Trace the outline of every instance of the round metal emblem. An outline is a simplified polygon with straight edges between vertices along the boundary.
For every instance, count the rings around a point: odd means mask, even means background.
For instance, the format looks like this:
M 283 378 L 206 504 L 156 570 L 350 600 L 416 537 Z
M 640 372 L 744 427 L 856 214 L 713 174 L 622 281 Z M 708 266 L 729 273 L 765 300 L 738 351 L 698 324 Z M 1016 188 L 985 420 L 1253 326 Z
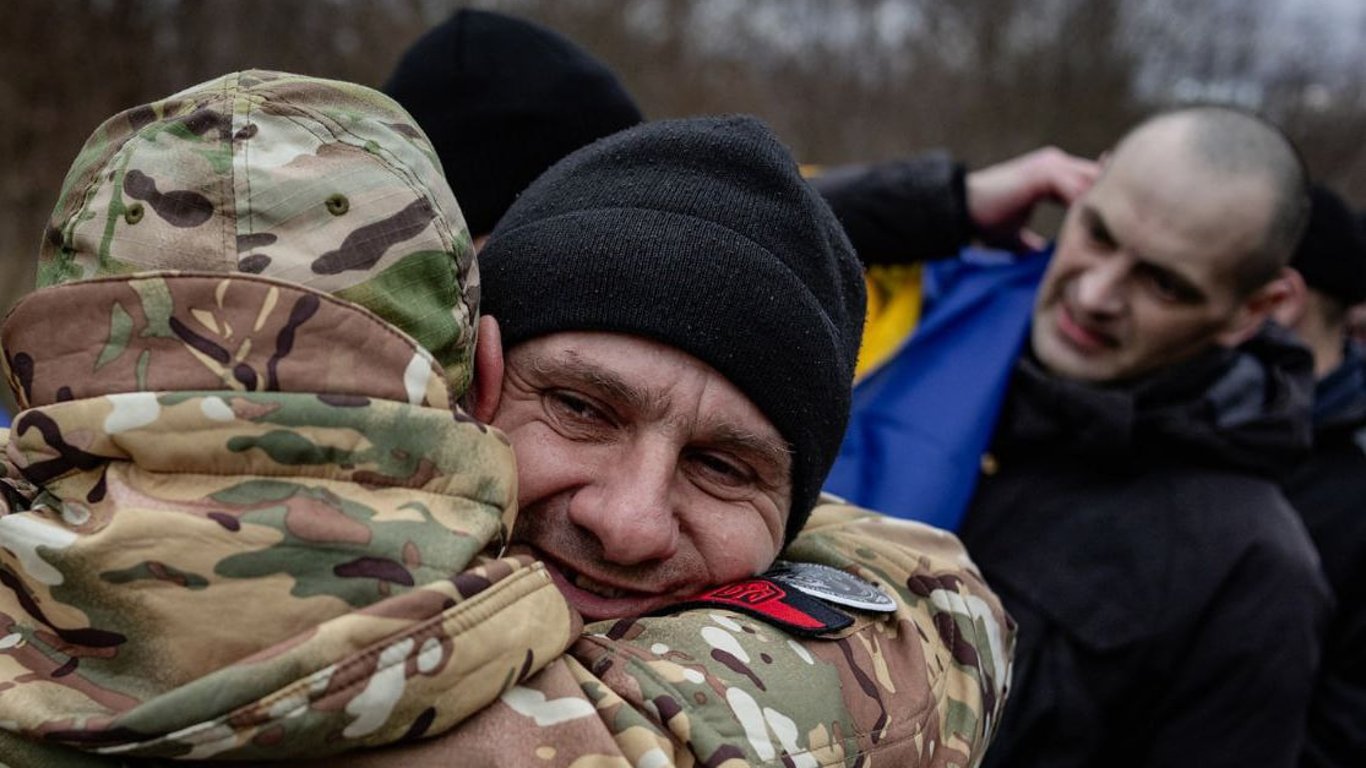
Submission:
M 863 579 L 832 567 L 817 564 L 776 561 L 773 566 L 764 576 L 773 581 L 811 596 L 841 605 L 874 612 L 893 612 L 897 608 L 895 601 L 873 584 Z

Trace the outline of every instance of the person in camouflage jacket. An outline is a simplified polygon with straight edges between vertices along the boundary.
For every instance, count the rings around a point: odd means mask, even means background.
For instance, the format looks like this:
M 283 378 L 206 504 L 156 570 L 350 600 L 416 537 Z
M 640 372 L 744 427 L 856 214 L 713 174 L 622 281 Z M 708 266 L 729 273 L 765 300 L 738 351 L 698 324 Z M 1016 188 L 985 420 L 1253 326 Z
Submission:
M 425 137 L 393 101 L 358 85 L 255 70 L 232 74 L 114 117 L 97 129 L 70 171 L 41 249 L 38 290 L 15 306 L 0 329 L 5 374 L 21 405 L 0 458 L 0 764 L 16 766 L 144 765 L 175 761 L 349 765 L 857 765 L 973 765 L 990 741 L 1006 690 L 1014 628 L 954 537 L 934 530 L 824 500 L 783 557 L 831 565 L 878 584 L 897 604 L 891 613 L 857 613 L 851 625 L 823 637 L 798 637 L 738 612 L 705 608 L 583 625 L 539 562 L 505 548 L 516 514 L 517 476 L 509 440 L 458 407 L 475 372 L 479 276 L 462 218 Z

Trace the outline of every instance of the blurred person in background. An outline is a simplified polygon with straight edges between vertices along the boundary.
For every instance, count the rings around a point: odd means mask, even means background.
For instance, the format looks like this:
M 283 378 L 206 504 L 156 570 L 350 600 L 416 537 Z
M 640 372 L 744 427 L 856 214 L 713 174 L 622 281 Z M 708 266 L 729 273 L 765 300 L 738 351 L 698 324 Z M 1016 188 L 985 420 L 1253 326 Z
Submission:
M 1312 361 L 1304 348 L 1266 319 L 1293 291 L 1288 262 L 1308 216 L 1307 181 L 1296 151 L 1277 129 L 1254 115 L 1223 107 L 1195 107 L 1159 114 L 1121 138 L 1096 179 L 1072 204 L 1040 282 L 1023 350 L 1014 367 L 959 535 L 1020 626 L 1012 695 L 986 766 L 1296 765 L 1303 746 L 1305 720 L 1332 600 L 1312 544 L 1278 482 L 1309 446 Z M 978 370 L 976 350 L 965 345 L 951 362 L 968 378 Z M 880 205 L 896 211 L 898 200 L 889 196 Z M 880 254 L 860 249 L 865 261 Z
M 1347 332 L 1351 341 L 1361 347 L 1366 347 L 1366 302 L 1352 307 L 1347 311 Z
M 1347 312 L 1347 330 L 1349 339 L 1360 347 L 1366 349 L 1366 302 L 1361 302 L 1349 308 Z M 1357 216 L 1358 225 L 1361 232 L 1366 233 L 1366 211 L 1358 211 Z
M 613 72 L 605 64 L 562 35 L 527 20 L 489 11 L 467 8 L 456 11 L 448 20 L 428 31 L 407 50 L 381 90 L 403 105 L 433 141 L 444 172 L 459 200 L 477 249 L 522 190 L 560 158 L 595 140 L 644 121 L 640 109 Z
M 1282 487 L 1301 516 L 1319 551 L 1325 573 L 1337 601 L 1325 641 L 1324 658 L 1311 708 L 1303 766 L 1366 766 L 1366 354 L 1348 339 L 1347 309 L 1366 298 L 1366 240 L 1351 209 L 1333 190 L 1318 184 L 1312 190 L 1312 209 L 1309 225 L 1291 263 L 1297 276 L 1290 296 L 1275 312 L 1274 318 L 1297 335 L 1313 352 L 1316 381 L 1313 412 L 1314 438 L 1311 453 L 1297 465 Z

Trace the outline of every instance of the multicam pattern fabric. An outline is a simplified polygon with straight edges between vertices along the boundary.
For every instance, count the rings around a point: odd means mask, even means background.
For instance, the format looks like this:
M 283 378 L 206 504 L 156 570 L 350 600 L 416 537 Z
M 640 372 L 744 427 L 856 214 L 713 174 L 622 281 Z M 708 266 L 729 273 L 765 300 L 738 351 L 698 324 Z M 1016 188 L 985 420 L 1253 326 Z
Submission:
M 931 765 L 973 766 L 988 743 L 1004 698 L 1012 633 L 1008 620 L 953 536 L 835 504 L 823 505 L 784 557 L 840 567 L 884 586 L 899 602 L 894 615 L 858 614 L 856 624 L 833 638 L 800 640 L 738 613 L 704 610 L 590 625 L 576 642 L 577 620 L 537 564 L 492 555 L 513 514 L 512 456 L 500 434 L 434 405 L 449 400 L 440 372 L 416 345 L 369 314 L 321 294 L 253 277 L 160 274 L 77 283 L 41 291 L 18 305 L 3 330 L 7 372 L 25 399 L 0 470 L 6 507 L 0 519 L 0 723 L 0 762 L 18 766 L 143 765 L 151 758 L 297 762 L 327 755 L 326 765 Z M 166 316 L 233 351 L 252 340 L 235 377 L 188 338 L 150 335 L 146 294 L 165 298 Z M 83 323 L 103 318 L 102 333 L 43 334 L 33 330 L 59 311 Z M 323 359 L 360 338 L 367 354 L 318 375 L 292 362 Z M 160 367 L 175 369 L 187 389 L 135 389 L 161 380 Z M 243 381 L 269 379 L 272 370 L 283 391 L 249 391 Z M 425 386 L 413 387 L 415 360 L 426 361 Z M 313 382 L 326 393 L 289 391 Z
M 914 522 L 894 520 L 841 504 L 826 503 L 819 508 L 784 557 L 842 568 L 877 583 L 894 596 L 899 608 L 890 615 L 858 614 L 855 625 L 830 638 L 798 640 L 767 624 L 730 611 L 690 610 L 679 614 L 590 624 L 565 657 L 501 694 L 499 701 L 442 738 L 385 751 L 337 756 L 326 764 L 362 768 L 395 765 L 424 768 L 454 765 L 581 766 L 976 766 L 990 741 L 1005 699 L 1014 631 L 1011 623 L 952 535 Z
M 34 293 L 16 307 L 3 329 L 6 371 L 26 406 L 13 426 L 0 472 L 0 728 L 38 742 L 111 755 L 250 759 L 313 756 L 449 728 L 563 651 L 574 635 L 575 619 L 538 563 L 495 556 L 515 513 L 515 467 L 504 436 L 449 409 L 445 377 L 426 351 L 367 312 L 320 293 L 255 277 L 156 274 L 69 284 Z M 39 765 L 32 748 L 12 735 L 0 739 L 0 761 Z M 72 322 L 54 335 L 51 317 Z M 339 352 L 357 344 L 364 354 Z
M 92 134 L 69 172 L 40 250 L 38 286 L 140 271 L 173 270 L 253 273 L 310 287 L 362 305 L 416 339 L 436 357 L 459 392 L 468 385 L 479 281 L 468 231 L 430 143 L 405 111 L 381 93 L 355 84 L 273 72 L 253 71 L 231 74 L 111 117 Z
M 614 739 L 634 766 L 645 756 L 630 752 L 652 730 L 659 749 L 676 764 L 829 766 L 834 765 L 971 766 L 980 758 L 994 728 L 1009 677 L 1010 621 L 974 571 L 955 537 L 919 524 L 890 520 L 846 505 L 819 506 L 801 535 L 785 554 L 788 559 L 826 564 L 858 574 L 892 592 L 899 608 L 891 615 L 858 614 L 855 625 L 830 639 L 799 642 L 768 626 L 735 613 L 695 611 L 675 616 L 592 625 L 569 652 L 593 677 L 579 676 L 581 687 L 601 712 L 619 709 L 611 720 Z
M 479 287 L 468 236 L 424 137 L 391 101 L 359 86 L 275 73 L 249 72 L 229 76 L 112 118 L 92 137 L 68 177 L 43 248 L 39 292 L 17 305 L 0 330 L 5 375 L 23 407 L 0 446 L 0 765 L 28 768 L 318 761 L 326 765 L 975 765 L 990 738 L 1005 695 L 1013 629 L 954 537 L 835 504 L 820 508 L 785 557 L 833 565 L 879 583 L 898 598 L 894 615 L 865 615 L 836 637 L 800 640 L 735 613 L 701 610 L 591 625 L 586 633 L 539 563 L 500 551 L 515 515 L 516 477 L 507 439 L 450 407 L 469 381 Z

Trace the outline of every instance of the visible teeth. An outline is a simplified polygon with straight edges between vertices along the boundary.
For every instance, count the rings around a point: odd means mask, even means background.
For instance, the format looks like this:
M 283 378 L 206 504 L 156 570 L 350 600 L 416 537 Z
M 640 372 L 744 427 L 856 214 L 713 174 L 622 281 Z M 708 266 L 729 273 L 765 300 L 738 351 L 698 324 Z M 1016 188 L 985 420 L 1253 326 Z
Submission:
M 569 580 L 578 588 L 608 598 L 620 598 L 626 596 L 626 592 L 617 588 L 596 581 L 582 573 L 572 573 Z

